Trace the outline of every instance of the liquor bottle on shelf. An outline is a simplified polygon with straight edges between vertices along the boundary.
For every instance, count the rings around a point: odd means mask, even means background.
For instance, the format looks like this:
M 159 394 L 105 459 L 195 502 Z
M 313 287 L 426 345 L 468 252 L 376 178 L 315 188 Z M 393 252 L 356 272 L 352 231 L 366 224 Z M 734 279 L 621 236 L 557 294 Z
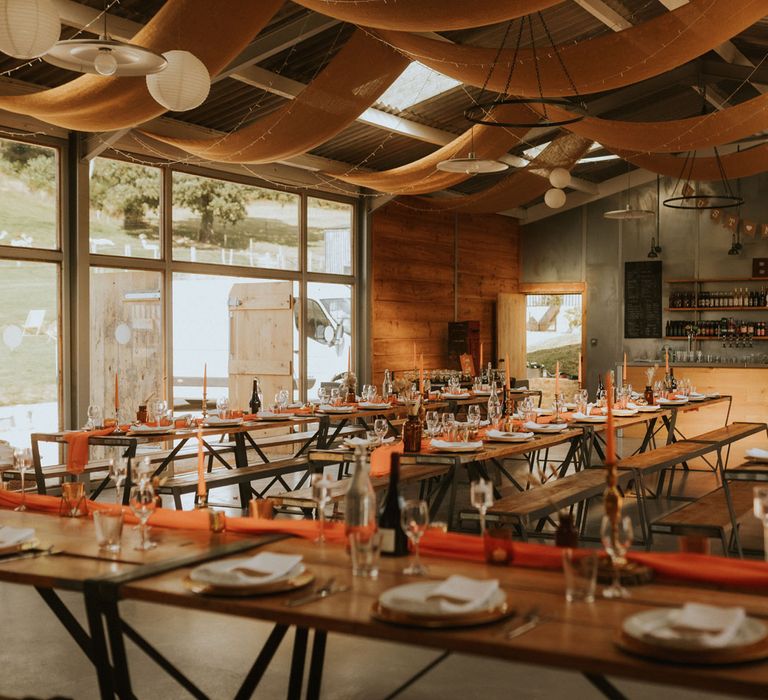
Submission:
M 259 379 L 254 377 L 252 385 L 252 395 L 249 402 L 249 407 L 252 414 L 256 414 L 261 410 L 263 403 L 263 396 L 259 384 Z
M 391 456 L 390 477 L 386 496 L 379 515 L 378 523 L 381 534 L 381 554 L 388 556 L 406 556 L 408 552 L 407 537 L 401 526 L 401 511 L 402 507 L 399 488 L 400 454 L 395 453 Z

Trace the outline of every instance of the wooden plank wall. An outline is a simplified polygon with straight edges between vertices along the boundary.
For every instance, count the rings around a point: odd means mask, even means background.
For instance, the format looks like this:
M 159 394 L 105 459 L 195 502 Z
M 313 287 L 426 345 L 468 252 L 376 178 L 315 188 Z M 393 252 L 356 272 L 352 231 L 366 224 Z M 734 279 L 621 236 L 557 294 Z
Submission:
M 473 215 L 415 211 L 394 202 L 374 212 L 372 228 L 372 313 L 373 379 L 379 383 L 386 368 L 399 372 L 412 368 L 414 342 L 417 354 L 424 353 L 425 368 L 447 368 L 447 342 L 448 322 L 455 320 L 480 320 L 486 358 L 490 357 L 495 339 L 495 302 L 497 293 L 518 291 L 519 265 L 518 245 L 519 227 L 515 219 L 494 215 Z M 454 318 L 455 272 L 458 280 L 458 315 Z M 458 228 L 458 246 L 454 237 Z

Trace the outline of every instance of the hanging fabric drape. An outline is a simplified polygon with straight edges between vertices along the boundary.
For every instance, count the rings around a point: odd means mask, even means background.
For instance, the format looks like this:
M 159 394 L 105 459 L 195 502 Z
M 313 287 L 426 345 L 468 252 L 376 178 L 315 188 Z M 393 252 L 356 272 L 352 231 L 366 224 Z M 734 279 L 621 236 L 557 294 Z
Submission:
M 263 0 L 256 4 L 249 0 L 228 0 L 225 11 L 215 11 L 209 0 L 168 0 L 155 15 L 133 39 L 136 43 L 159 53 L 174 49 L 190 51 L 204 63 L 213 76 L 229 64 L 263 28 L 285 0 Z M 87 74 L 58 87 L 27 95 L 0 96 L 0 109 L 31 116 L 66 129 L 82 131 L 107 131 L 131 127 L 163 114 L 166 110 L 149 95 L 144 78 L 107 78 Z
M 544 194 L 551 186 L 548 179 L 549 173 L 553 168 L 562 167 L 570 170 L 579 158 L 584 156 L 592 142 L 572 134 L 568 134 L 557 138 L 534 159 L 526 169 L 516 171 L 485 190 L 459 198 L 418 199 L 419 204 L 435 209 L 476 213 L 495 213 L 505 211 L 528 203 Z
M 616 154 L 636 165 L 658 174 L 676 178 L 680 177 L 683 171 L 685 179 L 706 181 L 713 180 L 721 180 L 723 173 L 715 157 L 703 156 L 690 157 L 680 156 L 630 153 L 616 150 Z M 719 159 L 723 169 L 729 179 L 747 177 L 768 171 L 768 144 L 761 144 L 747 150 L 721 155 Z
M 527 129 L 516 129 L 488 126 L 480 126 L 466 131 L 460 136 L 427 156 L 402 166 L 385 171 L 373 172 L 352 172 L 344 174 L 325 173 L 348 183 L 392 194 L 423 194 L 437 191 L 451 187 L 467 179 L 472 176 L 462 173 L 443 172 L 436 170 L 437 163 L 456 157 L 464 157 L 472 148 L 479 159 L 498 159 L 521 141 Z M 525 116 L 530 117 L 530 110 L 526 107 L 506 105 L 498 109 L 495 114 L 499 119 L 510 119 Z
M 741 139 L 768 129 L 768 94 L 764 94 L 741 103 L 710 114 L 683 119 L 657 122 L 629 122 L 588 117 L 579 122 L 563 127 L 568 130 L 612 148 L 653 153 L 669 153 L 686 151 L 720 145 Z M 560 118 L 570 113 L 559 108 L 549 107 L 549 117 Z
M 296 98 L 271 113 L 232 133 L 201 138 L 180 138 L 158 134 L 148 131 L 142 132 L 165 143 L 207 160 L 234 163 L 269 163 L 303 153 L 333 137 L 353 121 L 380 96 L 408 65 L 408 59 L 364 32 L 357 30 L 322 71 Z
M 334 18 L 362 26 L 405 31 L 439 31 L 464 29 L 492 24 L 523 16 L 561 3 L 564 0 L 470 0 L 374 0 L 356 1 L 324 0 L 296 0 L 297 4 Z
M 741 0 L 736 11 L 732 0 L 692 0 L 687 4 L 620 32 L 613 32 L 575 43 L 559 46 L 557 52 L 541 47 L 535 54 L 532 48 L 521 49 L 518 53 L 507 94 L 525 97 L 540 97 L 537 67 L 543 94 L 549 97 L 573 95 L 574 90 L 560 63 L 561 58 L 571 75 L 576 89 L 581 94 L 592 93 L 625 86 L 663 73 L 679 66 L 718 46 L 757 22 L 768 13 L 768 0 Z M 487 82 L 487 88 L 497 92 L 504 92 L 515 52 L 508 48 L 502 50 L 494 65 L 498 49 L 448 43 L 427 37 L 398 31 L 374 30 L 377 35 L 412 58 L 439 72 L 468 84 L 481 87 Z

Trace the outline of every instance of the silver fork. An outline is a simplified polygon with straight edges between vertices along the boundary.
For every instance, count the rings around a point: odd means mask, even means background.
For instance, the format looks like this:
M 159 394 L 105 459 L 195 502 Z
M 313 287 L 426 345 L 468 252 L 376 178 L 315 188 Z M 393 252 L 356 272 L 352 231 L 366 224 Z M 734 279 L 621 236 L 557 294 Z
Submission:
M 325 583 L 317 587 L 313 592 L 301 597 L 291 599 L 285 602 L 286 607 L 294 607 L 318 600 L 325 598 L 334 593 L 347 591 L 348 587 L 346 586 L 334 587 L 335 581 L 335 577 L 330 577 Z
M 506 629 L 504 635 L 506 639 L 513 639 L 533 629 L 540 623 L 541 619 L 538 611 L 538 607 L 534 606 L 519 618 L 515 618 L 518 620 L 512 627 Z

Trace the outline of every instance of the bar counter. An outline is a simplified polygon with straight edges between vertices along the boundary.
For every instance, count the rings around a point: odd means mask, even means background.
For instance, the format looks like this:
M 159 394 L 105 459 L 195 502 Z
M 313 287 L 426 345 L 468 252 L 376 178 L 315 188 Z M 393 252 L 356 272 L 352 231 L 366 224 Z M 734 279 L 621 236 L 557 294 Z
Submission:
M 697 363 L 671 363 L 675 377 L 690 379 L 697 391 L 705 393 L 717 392 L 732 395 L 733 399 L 729 421 L 749 421 L 764 422 L 768 416 L 768 366 L 731 367 L 722 365 L 709 366 Z M 687 438 L 722 426 L 726 418 L 724 409 L 688 413 L 680 416 L 678 427 Z M 743 461 L 745 451 L 752 447 L 768 448 L 764 436 L 755 436 L 734 444 L 728 463 L 737 464 Z M 629 381 L 637 391 L 642 391 L 646 384 L 645 370 L 654 364 L 646 362 L 628 362 L 627 372 Z M 665 363 L 661 362 L 655 376 L 656 380 L 663 378 Z

